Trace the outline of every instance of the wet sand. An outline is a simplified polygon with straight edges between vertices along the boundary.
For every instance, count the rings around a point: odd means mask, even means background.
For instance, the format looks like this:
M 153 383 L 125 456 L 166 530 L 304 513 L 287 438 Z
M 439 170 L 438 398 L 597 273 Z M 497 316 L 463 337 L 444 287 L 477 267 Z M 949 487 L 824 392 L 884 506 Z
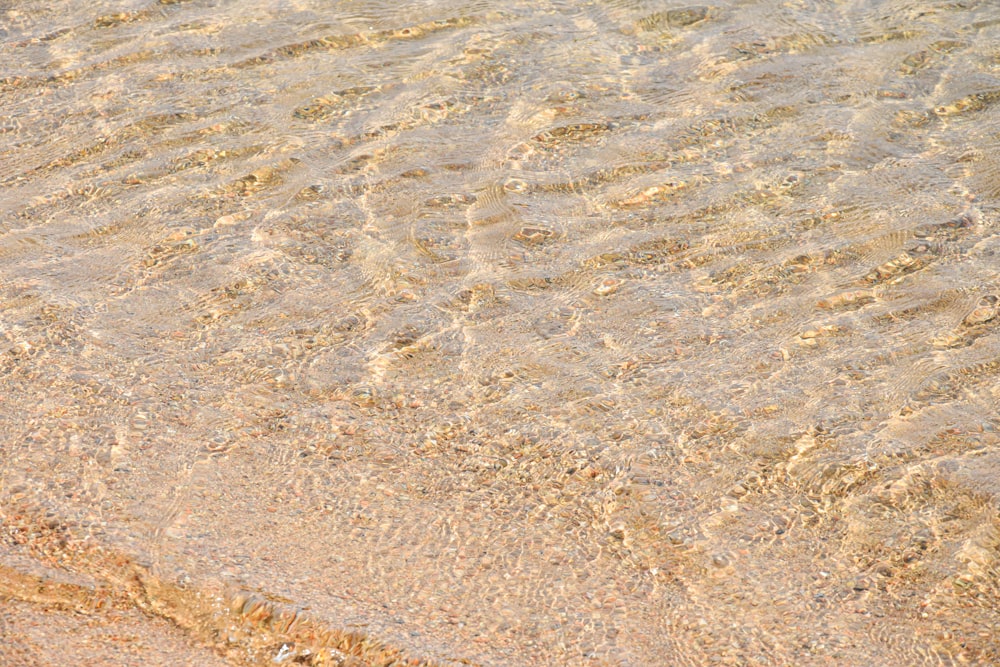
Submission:
M 270 2 L 136 0 L 88 3 L 0 2 L 0 661 L 5 664 L 394 665 L 991 665 L 1000 663 L 1000 529 L 998 200 L 1000 184 L 1000 8 L 988 1 L 612 2 Z

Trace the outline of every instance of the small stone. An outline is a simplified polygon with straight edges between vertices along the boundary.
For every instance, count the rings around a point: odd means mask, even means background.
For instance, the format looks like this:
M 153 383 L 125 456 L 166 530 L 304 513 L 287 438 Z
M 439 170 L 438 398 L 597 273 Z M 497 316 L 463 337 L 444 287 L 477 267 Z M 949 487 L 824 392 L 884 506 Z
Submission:
M 712 557 L 712 564 L 716 567 L 723 568 L 729 566 L 730 564 L 728 557 L 723 554 L 714 554 Z
M 668 10 L 665 17 L 668 24 L 672 26 L 681 27 L 685 27 L 704 20 L 708 17 L 708 7 L 704 6 L 693 6 L 690 7 Z
M 554 232 L 546 228 L 531 226 L 527 226 L 522 228 L 514 235 L 514 239 L 526 245 L 538 245 L 549 240 L 554 236 Z
M 990 321 L 996 317 L 998 312 L 998 297 L 991 295 L 982 299 L 974 310 L 964 318 L 963 323 L 967 326 L 976 326 Z
M 742 497 L 747 494 L 747 489 L 741 484 L 737 483 L 727 491 L 727 495 L 734 498 L 738 498 Z
M 625 282 L 619 278 L 609 277 L 601 281 L 601 283 L 593 290 L 593 294 L 601 297 L 610 295 L 618 291 L 618 290 Z

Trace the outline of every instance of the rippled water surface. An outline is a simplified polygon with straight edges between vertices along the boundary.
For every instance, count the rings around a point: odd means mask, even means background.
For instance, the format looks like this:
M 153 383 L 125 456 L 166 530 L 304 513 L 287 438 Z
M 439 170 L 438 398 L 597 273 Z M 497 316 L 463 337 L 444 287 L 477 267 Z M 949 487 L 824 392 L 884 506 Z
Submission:
M 1000 5 L 989 0 L 654 0 L 477 1 L 0 0 L 0 663 L 12 665 L 837 665 L 1000 664 L 1000 256 Z

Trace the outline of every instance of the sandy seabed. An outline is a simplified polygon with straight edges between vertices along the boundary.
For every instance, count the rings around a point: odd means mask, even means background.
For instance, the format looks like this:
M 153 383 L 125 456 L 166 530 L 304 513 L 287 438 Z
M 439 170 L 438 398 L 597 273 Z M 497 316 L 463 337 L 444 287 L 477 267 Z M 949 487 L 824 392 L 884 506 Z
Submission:
M 0 2 L 0 662 L 6 665 L 858 665 L 1000 665 L 1000 410 L 1000 218 L 1000 6 L 986 0 L 721 0 L 705 6 L 670 0 L 532 2 L 184 1 Z

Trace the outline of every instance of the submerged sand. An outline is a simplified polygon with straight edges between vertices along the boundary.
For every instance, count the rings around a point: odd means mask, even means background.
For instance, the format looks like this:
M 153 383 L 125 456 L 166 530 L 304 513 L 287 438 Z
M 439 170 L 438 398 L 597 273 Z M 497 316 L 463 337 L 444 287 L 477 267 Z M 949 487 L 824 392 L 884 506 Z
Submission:
M 1000 522 L 998 206 L 1000 183 L 1000 6 L 988 1 L 802 0 L 480 2 L 129 1 L 0 3 L 0 662 L 12 665 L 408 665 L 990 665 L 1000 663 Z

